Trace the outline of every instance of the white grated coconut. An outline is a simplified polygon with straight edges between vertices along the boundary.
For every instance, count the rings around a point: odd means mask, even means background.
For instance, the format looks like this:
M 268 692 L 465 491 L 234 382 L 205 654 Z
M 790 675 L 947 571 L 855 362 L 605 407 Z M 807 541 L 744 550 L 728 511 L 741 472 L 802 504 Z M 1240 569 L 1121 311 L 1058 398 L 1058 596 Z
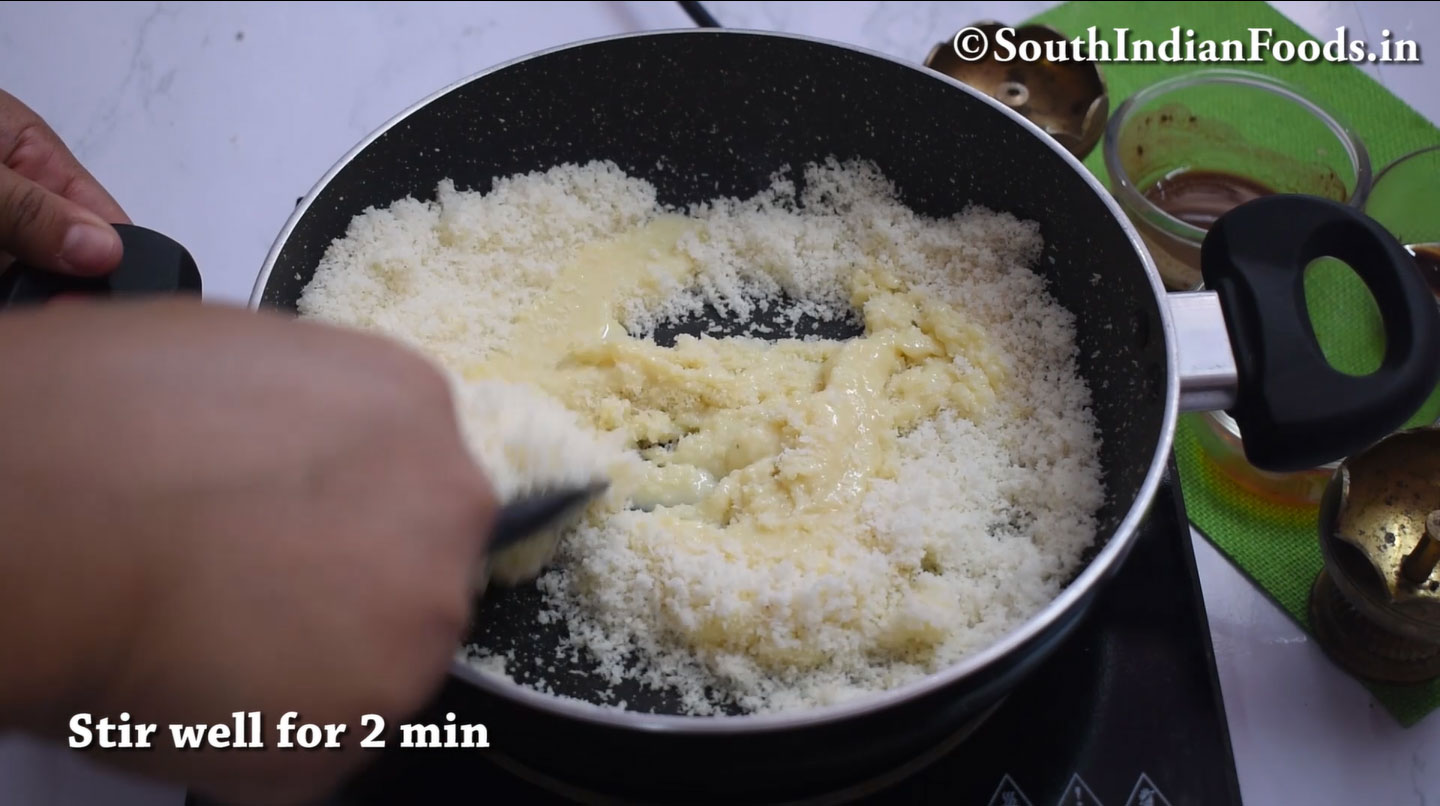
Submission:
M 869 481 L 852 530 L 831 540 L 829 571 L 750 562 L 701 547 L 670 548 L 651 514 L 610 501 L 564 535 L 555 566 L 538 579 L 550 610 L 565 622 L 575 646 L 589 653 L 612 684 L 630 676 L 679 692 L 689 713 L 705 714 L 728 706 L 754 712 L 813 707 L 901 685 L 972 654 L 1020 624 L 1057 595 L 1095 536 L 1103 490 L 1089 392 L 1077 373 L 1073 317 L 1049 296 L 1033 266 L 1042 248 L 1037 225 L 976 207 L 946 219 L 926 219 L 906 208 L 873 165 L 830 163 L 804 169 L 803 188 L 781 173 L 766 192 L 747 200 L 720 199 L 687 211 L 701 226 L 680 245 L 699 267 L 698 282 L 624 305 L 622 321 L 631 334 L 644 334 L 708 305 L 741 316 L 769 308 L 782 292 L 795 302 L 789 313 L 832 319 L 847 312 L 850 279 L 857 271 L 883 270 L 931 298 L 959 309 L 984 331 L 990 351 L 954 361 L 995 362 L 1008 380 L 997 404 L 970 419 L 948 408 L 898 437 L 895 473 Z M 300 301 L 302 315 L 384 332 L 417 345 L 457 372 L 502 346 L 515 320 L 580 247 L 625 233 L 663 214 L 652 187 L 605 162 L 501 179 L 489 193 L 462 192 L 443 182 L 433 203 L 408 200 L 359 216 L 326 254 Z M 490 470 L 503 500 L 529 486 L 596 474 L 624 474 L 640 459 L 534 388 L 508 383 L 457 383 L 460 408 L 478 459 Z M 711 645 L 684 640 L 706 618 L 726 624 L 733 640 Z M 535 572 L 556 547 L 550 540 L 506 574 L 513 580 Z M 815 662 L 786 666 L 775 659 L 798 647 Z M 748 653 L 721 648 L 740 643 L 756 648 Z

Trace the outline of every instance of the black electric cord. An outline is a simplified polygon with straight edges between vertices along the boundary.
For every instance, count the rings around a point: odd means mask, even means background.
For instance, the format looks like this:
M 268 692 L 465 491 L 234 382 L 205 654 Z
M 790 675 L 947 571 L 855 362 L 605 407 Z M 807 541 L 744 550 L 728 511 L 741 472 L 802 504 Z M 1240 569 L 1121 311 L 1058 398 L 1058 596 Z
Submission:
M 719 23 L 704 7 L 701 3 L 693 0 L 680 0 L 679 4 L 696 25 L 702 28 L 718 28 L 722 27 Z

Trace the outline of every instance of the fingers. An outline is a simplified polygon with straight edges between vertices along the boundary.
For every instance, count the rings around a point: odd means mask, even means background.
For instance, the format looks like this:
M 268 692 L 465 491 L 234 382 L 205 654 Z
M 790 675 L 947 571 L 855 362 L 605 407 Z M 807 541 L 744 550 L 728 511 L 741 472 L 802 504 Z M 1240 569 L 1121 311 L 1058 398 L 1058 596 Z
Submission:
M 109 223 L 132 223 L 118 203 L 78 161 L 55 132 L 36 113 L 14 97 L 0 90 L 0 163 L 44 188 L 93 212 Z
M 55 194 L 8 168 L 0 167 L 0 249 L 36 267 L 69 274 L 86 275 L 100 274 L 114 269 L 121 260 L 123 247 L 118 232 L 95 213 L 74 202 Z
M 109 223 L 130 223 L 128 218 L 118 204 L 82 166 L 51 128 L 32 110 L 7 93 L 0 91 L 0 250 L 42 269 L 72 274 L 89 275 L 104 273 L 118 266 L 122 253 L 121 241 Z

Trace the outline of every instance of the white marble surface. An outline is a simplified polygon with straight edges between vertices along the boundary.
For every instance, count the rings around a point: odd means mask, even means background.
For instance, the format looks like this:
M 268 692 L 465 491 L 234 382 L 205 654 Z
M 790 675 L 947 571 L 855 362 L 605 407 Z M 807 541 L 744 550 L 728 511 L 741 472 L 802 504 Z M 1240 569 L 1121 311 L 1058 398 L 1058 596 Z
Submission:
M 540 48 L 613 33 L 688 26 L 688 19 L 671 3 L 578 2 L 535 6 L 518 3 L 330 3 L 326 4 L 62 3 L 0 3 L 0 85 L 40 111 L 138 222 L 172 235 L 190 248 L 203 269 L 212 300 L 245 300 L 265 254 L 298 197 L 352 144 L 413 101 L 458 78 Z M 1328 664 L 1312 641 L 1201 539 L 1196 544 L 1244 798 L 1249 804 L 1393 804 L 1440 806 L 1440 714 L 1403 730 L 1355 682 Z M 919 60 L 936 41 L 965 24 L 985 17 L 1013 22 L 1051 5 L 1044 2 L 904 3 L 717 2 L 709 5 L 724 25 L 808 33 Z M 0 746 L 0 803 L 51 806 L 96 803 L 159 806 L 181 802 L 178 791 L 112 776 L 69 755 L 50 753 L 13 738 Z M 1340 24 L 1375 39 L 1383 27 L 1440 53 L 1440 3 L 1277 3 L 1282 11 L 1316 35 L 1327 36 Z M 1440 57 L 1422 65 L 1366 65 L 1366 70 L 1433 120 L 1440 120 Z

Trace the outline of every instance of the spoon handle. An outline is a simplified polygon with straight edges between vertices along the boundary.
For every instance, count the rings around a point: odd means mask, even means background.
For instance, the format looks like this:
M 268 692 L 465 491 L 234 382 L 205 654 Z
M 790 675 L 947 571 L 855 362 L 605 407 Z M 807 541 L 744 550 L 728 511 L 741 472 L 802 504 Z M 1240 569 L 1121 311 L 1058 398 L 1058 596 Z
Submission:
M 133 225 L 113 224 L 123 243 L 123 260 L 115 270 L 101 277 L 78 277 L 49 272 L 16 262 L 0 273 L 0 309 L 39 305 L 63 296 L 107 297 L 167 295 L 172 294 L 200 294 L 202 289 L 201 276 L 191 255 L 180 244 L 157 232 Z
M 490 552 L 496 551 L 521 540 L 553 524 L 607 489 L 608 484 L 600 483 L 585 487 L 547 490 L 519 498 L 501 508 L 493 525 Z

